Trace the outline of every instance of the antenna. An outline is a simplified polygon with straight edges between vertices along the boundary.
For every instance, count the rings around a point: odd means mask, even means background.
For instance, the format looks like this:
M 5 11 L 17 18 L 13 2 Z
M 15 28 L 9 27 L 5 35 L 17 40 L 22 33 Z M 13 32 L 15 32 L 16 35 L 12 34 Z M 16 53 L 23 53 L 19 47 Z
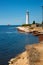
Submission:
M 41 6 L 42 8 L 42 23 L 43 21 L 43 6 Z

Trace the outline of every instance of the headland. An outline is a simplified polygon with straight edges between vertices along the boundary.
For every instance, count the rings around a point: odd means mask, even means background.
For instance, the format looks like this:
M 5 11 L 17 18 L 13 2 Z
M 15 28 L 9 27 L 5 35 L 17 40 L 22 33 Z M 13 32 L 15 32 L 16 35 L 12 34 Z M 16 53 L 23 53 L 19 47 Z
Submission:
M 13 58 L 9 61 L 9 65 L 43 65 L 43 41 L 41 42 L 36 44 L 28 45 L 25 47 L 26 50 L 14 58 Z

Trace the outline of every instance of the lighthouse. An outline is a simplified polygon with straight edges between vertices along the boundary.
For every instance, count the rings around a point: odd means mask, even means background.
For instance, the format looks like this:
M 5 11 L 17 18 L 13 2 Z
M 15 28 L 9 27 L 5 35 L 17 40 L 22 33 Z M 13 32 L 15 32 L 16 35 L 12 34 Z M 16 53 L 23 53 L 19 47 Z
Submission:
M 26 24 L 29 24 L 29 12 L 27 10 L 26 15 Z

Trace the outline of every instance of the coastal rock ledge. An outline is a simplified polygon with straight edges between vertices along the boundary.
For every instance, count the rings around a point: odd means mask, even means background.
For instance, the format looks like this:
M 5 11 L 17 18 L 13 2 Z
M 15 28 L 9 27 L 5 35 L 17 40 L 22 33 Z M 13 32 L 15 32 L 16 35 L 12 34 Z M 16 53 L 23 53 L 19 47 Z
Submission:
M 21 26 L 23 27 L 17 27 L 17 30 L 21 32 L 32 33 L 35 31 L 41 33 L 43 33 L 43 28 L 42 27 L 38 27 L 34 26 L 36 27 L 32 27 L 26 26 L 27 27 Z
M 25 51 L 14 58 L 12 58 L 9 62 L 8 61 L 9 65 L 43 65 L 43 41 L 41 42 L 36 44 L 28 45 L 25 47 L 26 51 Z

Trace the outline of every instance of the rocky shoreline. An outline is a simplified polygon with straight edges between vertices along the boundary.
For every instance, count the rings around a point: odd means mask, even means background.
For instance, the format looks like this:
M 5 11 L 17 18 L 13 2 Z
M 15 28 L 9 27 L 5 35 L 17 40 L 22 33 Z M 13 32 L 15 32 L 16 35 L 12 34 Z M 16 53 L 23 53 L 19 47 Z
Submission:
M 27 26 L 25 27 L 17 27 L 17 30 L 21 32 L 33 33 L 35 31 L 42 33 L 43 33 L 43 28 L 41 27 L 31 27 Z
M 9 65 L 43 65 L 43 41 L 41 42 L 36 44 L 28 45 L 24 48 L 27 49 L 25 51 L 14 58 L 12 58 L 9 62 L 8 61 Z
M 9 62 L 8 61 L 9 65 L 43 65 L 43 28 L 41 27 L 36 27 L 36 26 L 32 28 L 32 27 L 27 26 L 25 27 L 17 27 L 18 31 L 29 33 L 33 33 L 34 35 L 38 35 L 39 36 L 39 40 L 40 42 L 36 44 L 36 43 L 31 45 L 27 45 L 25 48 L 26 50 L 14 58 L 12 58 Z

